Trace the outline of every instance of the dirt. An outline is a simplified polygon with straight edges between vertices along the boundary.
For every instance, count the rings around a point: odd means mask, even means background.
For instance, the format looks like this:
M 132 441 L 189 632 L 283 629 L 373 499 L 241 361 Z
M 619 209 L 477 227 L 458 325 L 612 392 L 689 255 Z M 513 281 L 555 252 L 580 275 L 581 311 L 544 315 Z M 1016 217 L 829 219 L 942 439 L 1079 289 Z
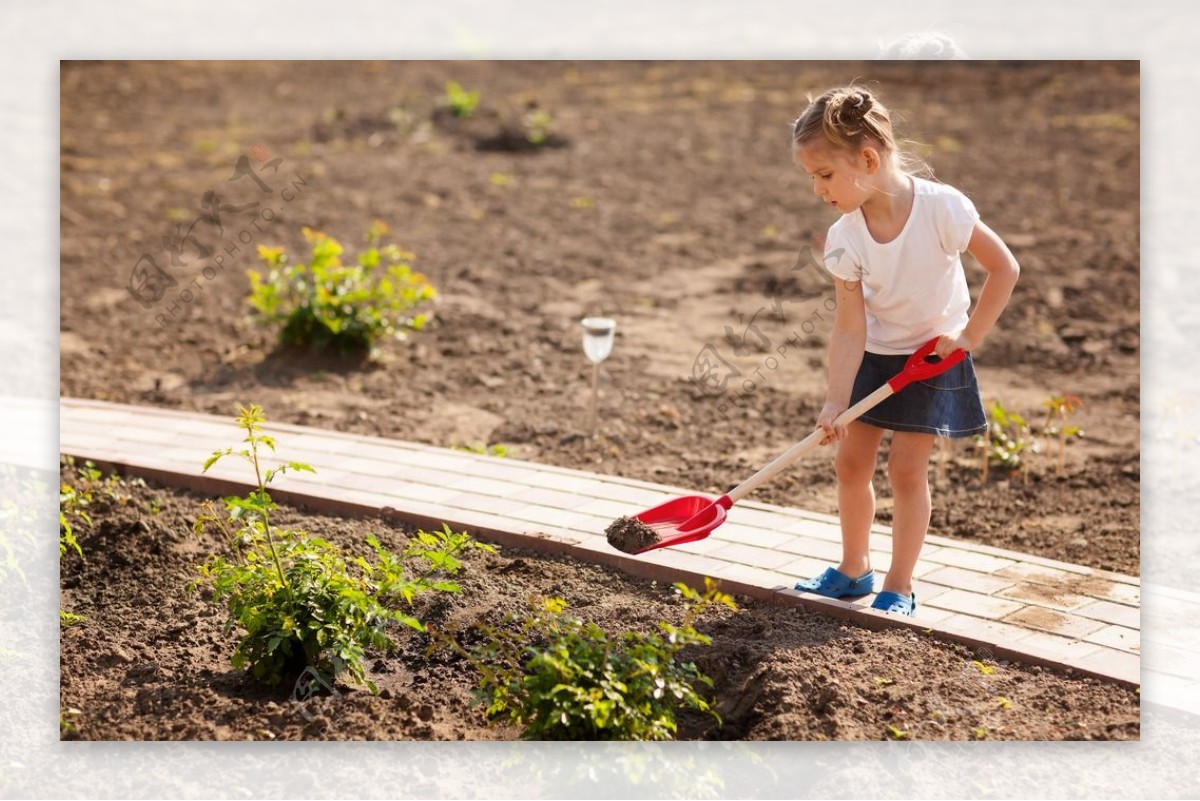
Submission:
M 380 695 L 340 682 L 316 695 L 258 685 L 230 664 L 237 632 L 223 633 L 223 611 L 202 596 L 183 590 L 206 553 L 223 548 L 213 537 L 197 538 L 191 528 L 204 498 L 192 492 L 135 483 L 119 490 L 130 499 L 121 503 L 98 495 L 92 508 L 93 526 L 81 526 L 79 539 L 87 561 L 68 556 L 62 562 L 62 606 L 87 620 L 63 631 L 61 642 L 61 703 L 75 727 L 64 738 L 120 740 L 251 739 L 486 740 L 519 738 L 519 730 L 508 724 L 490 725 L 472 695 L 475 673 L 448 649 L 427 656 L 428 635 L 394 630 L 396 652 L 367 652 L 368 676 L 377 683 Z M 713 643 L 684 653 L 715 681 L 710 692 L 724 725 L 695 712 L 681 715 L 679 738 L 763 740 L 998 739 L 1138 739 L 1140 697 L 1133 691 L 1090 679 L 1004 661 L 918 633 L 867 630 L 797 608 L 779 608 L 738 597 L 740 612 L 709 615 L 697 624 Z M 678 623 L 683 610 L 672 588 L 609 569 L 505 547 L 497 553 L 469 552 L 459 578 L 463 592 L 419 607 L 424 621 L 436 630 L 466 632 L 476 622 L 498 623 L 506 614 L 523 612 L 532 597 L 562 597 L 572 612 L 610 631 L 653 631 L 660 620 Z M 365 538 L 373 531 L 389 549 L 400 550 L 411 532 L 379 519 L 345 519 L 284 508 L 277 513 L 277 524 L 319 534 L 349 552 L 366 554 Z M 76 483 L 75 471 L 63 465 L 61 480 Z
M 637 553 L 650 546 L 659 542 L 659 537 L 656 531 L 639 520 L 623 516 L 611 523 L 605 531 L 608 543 L 617 549 L 627 553 Z
M 983 395 L 1037 423 L 1050 393 L 1078 394 L 1084 438 L 1069 444 L 1064 476 L 1056 476 L 1053 453 L 1033 456 L 1029 485 L 995 468 L 983 483 L 976 449 L 961 442 L 938 473 L 931 532 L 1132 574 L 1139 573 L 1139 76 L 1137 62 L 969 63 L 506 63 L 108 63 L 64 64 L 62 75 L 61 391 L 65 395 L 232 415 L 237 403 L 258 402 L 270 419 L 440 445 L 503 444 L 514 457 L 642 479 L 719 495 L 811 431 L 823 397 L 830 286 L 804 256 L 834 219 L 789 161 L 788 128 L 808 93 L 857 75 L 872 81 L 901 119 L 897 133 L 947 181 L 964 190 L 1016 254 L 1024 270 L 1008 310 L 976 355 Z M 246 318 L 247 270 L 260 243 L 305 255 L 300 227 L 309 224 L 353 246 L 378 216 L 440 291 L 434 325 L 404 342 L 385 343 L 374 358 L 343 360 L 283 352 Z M 237 159 L 257 145 L 280 159 L 271 188 L 303 179 L 289 202 L 273 197 L 274 222 L 250 225 L 256 210 L 224 214 L 224 235 L 202 221 L 195 232 L 228 266 L 207 281 L 190 249 L 176 268 L 158 242 L 202 213 L 203 193 L 218 186 L 233 206 L 265 198 L 247 180 L 225 184 Z M 755 499 L 836 514 L 832 452 L 824 449 L 756 492 Z M 593 314 L 616 319 L 616 343 L 600 374 L 600 433 L 589 438 L 590 365 L 582 356 L 579 320 Z M 145 251 L 180 282 L 171 295 L 145 310 L 125 290 L 131 268 Z M 533 105 L 552 115 L 553 148 L 501 147 Z M 462 121 L 437 106 L 449 78 L 482 93 L 477 115 Z M 880 523 L 892 520 L 884 441 L 877 478 Z M 691 380 L 708 362 L 728 381 L 720 394 Z M 986 275 L 966 256 L 969 282 L 975 297 Z M 167 313 L 187 284 L 196 297 Z

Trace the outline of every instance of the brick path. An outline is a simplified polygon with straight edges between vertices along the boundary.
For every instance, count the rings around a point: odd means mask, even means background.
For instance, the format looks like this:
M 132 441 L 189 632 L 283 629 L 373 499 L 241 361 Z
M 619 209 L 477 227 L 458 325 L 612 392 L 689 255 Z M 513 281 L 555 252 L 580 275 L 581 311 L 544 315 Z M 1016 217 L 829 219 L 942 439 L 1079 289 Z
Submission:
M 264 428 L 277 438 L 279 459 L 309 463 L 318 473 L 288 475 L 271 484 L 275 499 L 329 513 L 389 516 L 428 528 L 447 524 L 501 543 L 566 554 L 660 580 L 698 582 L 706 575 L 722 580 L 725 589 L 781 604 L 798 604 L 871 627 L 905 626 L 988 650 L 996 657 L 1065 668 L 1131 685 L 1139 685 L 1141 588 L 1139 578 L 930 535 L 915 573 L 919 609 L 915 618 L 897 618 L 868 608 L 870 597 L 850 603 L 791 591 L 794 581 L 813 576 L 840 559 L 840 533 L 836 517 L 750 501 L 735 504 L 726 523 L 704 540 L 632 557 L 609 547 L 603 532 L 611 520 L 693 491 L 634 480 L 411 443 L 270 422 Z M 214 494 L 243 490 L 248 482 L 242 462 L 226 459 L 201 475 L 202 462 L 215 450 L 233 445 L 243 439 L 232 418 L 65 398 L 61 400 L 60 451 L 101 465 Z M 890 529 L 876 526 L 871 534 L 872 560 L 878 574 L 886 572 L 890 555 Z M 1160 643 L 1193 663 L 1200 637 Z M 1181 670 L 1170 692 L 1200 699 L 1194 680 Z

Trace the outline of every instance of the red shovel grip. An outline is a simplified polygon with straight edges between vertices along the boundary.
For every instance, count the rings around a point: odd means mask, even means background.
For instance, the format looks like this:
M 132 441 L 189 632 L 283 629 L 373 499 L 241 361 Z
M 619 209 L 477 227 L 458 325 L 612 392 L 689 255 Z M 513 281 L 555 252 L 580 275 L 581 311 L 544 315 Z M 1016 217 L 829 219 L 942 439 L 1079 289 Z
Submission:
M 887 382 L 894 392 L 898 392 L 912 382 L 927 379 L 941 374 L 960 362 L 966 357 L 967 353 L 964 349 L 957 349 L 945 358 L 935 362 L 927 361 L 928 357 L 932 354 L 940 337 L 934 337 L 912 354 L 906 362 L 903 370 Z

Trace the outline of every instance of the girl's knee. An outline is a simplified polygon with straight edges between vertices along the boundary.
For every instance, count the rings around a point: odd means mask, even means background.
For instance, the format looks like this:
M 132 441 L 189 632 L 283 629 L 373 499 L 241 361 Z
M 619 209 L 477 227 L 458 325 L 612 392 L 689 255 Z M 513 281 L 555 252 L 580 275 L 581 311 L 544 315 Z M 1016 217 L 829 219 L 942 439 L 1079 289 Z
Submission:
M 869 483 L 874 474 L 876 466 L 876 454 L 874 450 L 869 451 L 847 447 L 844 442 L 839 448 L 834 460 L 835 472 L 839 483 Z
M 890 458 L 888 465 L 888 474 L 893 490 L 899 492 L 924 490 L 928 485 L 928 460 L 916 459 Z

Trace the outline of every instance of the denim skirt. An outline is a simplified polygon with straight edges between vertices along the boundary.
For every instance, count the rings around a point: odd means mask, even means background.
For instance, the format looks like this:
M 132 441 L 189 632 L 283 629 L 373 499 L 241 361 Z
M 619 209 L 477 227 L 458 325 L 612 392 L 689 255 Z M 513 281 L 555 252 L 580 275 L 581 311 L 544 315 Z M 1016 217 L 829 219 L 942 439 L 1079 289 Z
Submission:
M 862 422 L 889 430 L 932 434 L 949 438 L 963 438 L 985 433 L 988 427 L 971 355 L 945 372 L 924 381 L 914 381 L 858 418 Z M 850 402 L 851 406 L 873 392 L 902 370 L 909 356 L 903 355 L 886 355 L 864 352 L 863 360 L 855 379 Z

